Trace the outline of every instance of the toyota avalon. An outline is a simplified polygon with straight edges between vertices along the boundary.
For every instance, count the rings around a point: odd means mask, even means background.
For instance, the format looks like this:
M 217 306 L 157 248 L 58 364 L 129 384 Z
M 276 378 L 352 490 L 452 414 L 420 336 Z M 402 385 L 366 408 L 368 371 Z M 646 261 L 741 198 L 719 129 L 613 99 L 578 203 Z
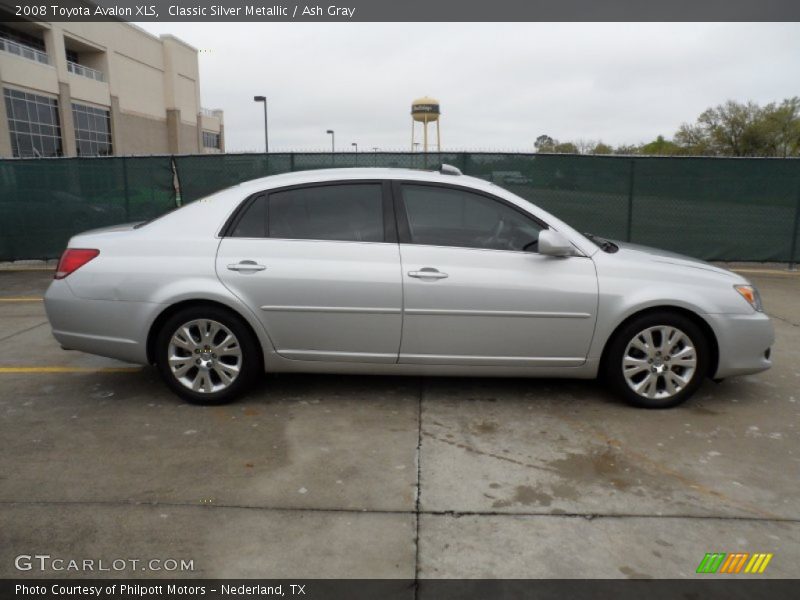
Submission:
M 451 166 L 436 172 L 393 169 L 337 169 L 288 173 L 247 182 L 211 195 L 151 221 L 85 232 L 70 239 L 44 301 L 55 338 L 63 347 L 156 367 L 169 387 L 182 398 L 198 404 L 218 404 L 236 399 L 263 371 L 274 372 L 593 378 L 601 375 L 623 400 L 644 408 L 672 407 L 689 398 L 707 376 L 715 380 L 769 369 L 773 330 L 755 287 L 736 273 L 681 255 L 583 234 L 537 206 L 487 181 L 465 176 Z

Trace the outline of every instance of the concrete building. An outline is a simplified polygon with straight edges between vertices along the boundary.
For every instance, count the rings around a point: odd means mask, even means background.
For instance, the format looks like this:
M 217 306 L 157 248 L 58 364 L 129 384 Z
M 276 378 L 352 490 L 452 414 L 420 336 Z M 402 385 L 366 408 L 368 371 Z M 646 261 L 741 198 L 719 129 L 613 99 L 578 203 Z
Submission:
M 154 36 L 133 25 L 120 22 L 74 23 L 9 22 L 0 25 L 0 157 L 131 155 L 176 153 L 187 154 L 224 151 L 223 111 L 201 108 L 197 49 L 170 35 Z

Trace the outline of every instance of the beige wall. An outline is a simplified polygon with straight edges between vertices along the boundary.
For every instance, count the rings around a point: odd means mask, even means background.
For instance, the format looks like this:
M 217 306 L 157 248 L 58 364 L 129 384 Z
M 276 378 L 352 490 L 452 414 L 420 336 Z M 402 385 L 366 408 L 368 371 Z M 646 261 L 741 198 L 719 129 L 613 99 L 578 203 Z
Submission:
M 166 119 L 166 109 L 164 101 L 164 73 L 160 70 L 122 55 L 113 55 L 112 60 L 112 75 L 114 82 L 111 95 L 119 97 L 121 110 L 139 116 L 160 119 Z
M 3 82 L 9 84 L 13 87 L 36 89 L 48 94 L 58 94 L 58 84 L 59 80 L 55 68 L 11 55 L 3 54 L 0 64 L 0 76 Z
M 192 125 L 181 121 L 180 126 L 181 129 L 180 142 L 178 153 L 184 154 L 197 153 L 198 151 L 198 131 L 196 125 Z
M 51 65 L 45 65 L 0 51 L 0 81 L 2 85 L 58 97 L 63 101 L 71 100 L 109 108 L 112 116 L 112 143 L 115 154 L 203 153 L 201 130 L 222 132 L 222 117 L 204 119 L 201 115 L 199 73 L 197 50 L 174 36 L 167 35 L 156 37 L 130 24 L 106 22 L 102 23 L 48 23 L 25 26 L 41 28 Z M 103 72 L 105 81 L 99 81 L 69 72 L 64 44 L 81 54 L 81 62 Z M 7 118 L 0 113 L 0 156 L 9 156 L 10 148 Z M 62 132 L 64 147 L 69 155 L 74 154 L 74 135 Z M 62 116 L 68 106 L 62 106 Z
M 200 110 L 199 83 L 199 76 L 197 58 L 197 50 L 186 44 L 177 38 L 167 35 L 161 37 L 164 49 L 165 77 L 167 84 L 167 93 L 165 99 L 167 107 L 181 110 L 181 120 L 186 123 L 194 123 Z
M 118 155 L 163 154 L 170 153 L 167 132 L 167 124 L 166 119 L 160 120 L 121 112 L 119 108 L 119 102 L 116 97 L 112 97 L 112 120 L 114 153 Z
M 109 88 L 106 83 L 79 76 L 72 76 L 68 81 L 64 81 L 61 85 L 69 85 L 70 89 L 70 94 L 73 100 L 79 102 L 84 102 L 108 108 L 110 105 L 110 97 Z

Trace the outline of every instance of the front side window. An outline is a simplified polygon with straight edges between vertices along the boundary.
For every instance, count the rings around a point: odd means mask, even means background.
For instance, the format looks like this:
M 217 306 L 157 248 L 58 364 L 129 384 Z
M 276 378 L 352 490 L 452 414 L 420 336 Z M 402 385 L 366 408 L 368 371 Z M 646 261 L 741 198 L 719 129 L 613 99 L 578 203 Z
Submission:
M 482 195 L 460 189 L 408 184 L 402 186 L 402 195 L 408 222 L 410 242 L 417 244 L 514 251 L 534 250 L 538 235 L 543 227 L 517 210 L 501 202 Z
M 4 92 L 4 97 L 11 141 L 13 157 L 54 157 L 63 155 L 60 121 L 58 111 L 58 101 L 54 98 L 6 88 Z
M 108 156 L 112 154 L 112 147 L 110 117 L 110 111 L 73 102 L 72 107 L 76 141 L 77 156 Z
M 384 242 L 382 188 L 380 184 L 337 184 L 312 187 L 307 187 L 268 193 L 268 235 L 273 238 L 370 242 Z

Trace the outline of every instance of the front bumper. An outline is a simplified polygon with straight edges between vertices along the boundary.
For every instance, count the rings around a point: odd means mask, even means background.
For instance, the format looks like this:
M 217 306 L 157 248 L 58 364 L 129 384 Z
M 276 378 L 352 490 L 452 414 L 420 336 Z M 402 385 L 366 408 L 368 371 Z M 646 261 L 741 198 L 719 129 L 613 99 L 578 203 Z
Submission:
M 705 315 L 717 338 L 719 353 L 717 369 L 712 377 L 719 379 L 732 376 L 756 373 L 769 369 L 772 365 L 771 356 L 771 348 L 774 342 L 774 328 L 767 314 L 755 312 L 747 314 L 709 314 Z

